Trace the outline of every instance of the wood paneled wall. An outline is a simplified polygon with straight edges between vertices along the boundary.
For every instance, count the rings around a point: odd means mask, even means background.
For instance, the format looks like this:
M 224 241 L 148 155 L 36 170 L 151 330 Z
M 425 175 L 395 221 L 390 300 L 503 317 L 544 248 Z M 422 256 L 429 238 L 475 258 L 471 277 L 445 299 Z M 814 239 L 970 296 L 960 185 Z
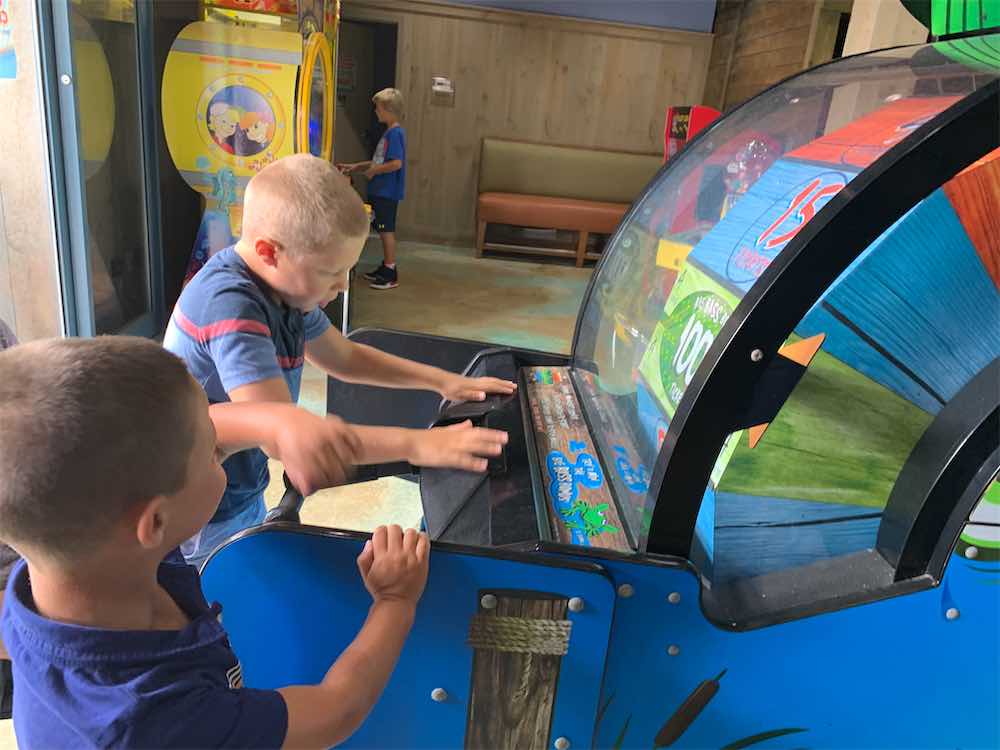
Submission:
M 706 87 L 706 103 L 727 110 L 745 101 L 762 90 L 816 62 L 814 52 L 816 36 L 822 20 L 823 0 L 719 0 L 716 19 L 716 35 Z
M 712 41 L 711 35 L 590 22 L 525 13 L 473 9 L 420 0 L 349 0 L 343 4 L 343 18 L 398 24 L 397 86 L 405 97 L 408 144 L 407 196 L 399 211 L 399 236 L 455 244 L 472 242 L 480 139 L 487 136 L 648 153 L 662 153 L 662 129 L 666 106 L 701 102 Z M 438 99 L 431 91 L 431 77 L 437 75 L 449 77 L 455 84 L 454 101 Z

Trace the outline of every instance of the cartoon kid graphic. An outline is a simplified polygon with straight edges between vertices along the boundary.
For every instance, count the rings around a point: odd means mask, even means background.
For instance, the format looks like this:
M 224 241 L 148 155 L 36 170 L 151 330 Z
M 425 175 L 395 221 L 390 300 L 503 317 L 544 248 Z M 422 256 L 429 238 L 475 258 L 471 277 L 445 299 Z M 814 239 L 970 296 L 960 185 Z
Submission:
M 218 145 L 228 153 L 233 154 L 234 150 L 233 139 L 237 131 L 237 126 L 240 120 L 240 114 L 239 110 L 224 102 L 217 102 L 211 106 L 209 113 L 209 120 L 208 127 Z
M 250 111 L 243 114 L 239 124 L 241 130 L 237 136 L 237 154 L 242 155 L 254 155 L 265 149 L 273 137 L 275 128 L 272 116 L 268 113 Z

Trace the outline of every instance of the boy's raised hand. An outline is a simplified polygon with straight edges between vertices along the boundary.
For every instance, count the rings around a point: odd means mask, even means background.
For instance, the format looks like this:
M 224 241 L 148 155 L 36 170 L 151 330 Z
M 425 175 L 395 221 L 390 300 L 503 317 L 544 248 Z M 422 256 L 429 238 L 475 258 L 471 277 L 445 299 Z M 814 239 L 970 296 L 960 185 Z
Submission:
M 480 472 L 486 471 L 488 464 L 487 457 L 500 455 L 508 439 L 507 432 L 485 428 L 474 427 L 469 420 L 458 424 L 421 431 L 414 431 L 408 459 L 414 466 L 454 468 Z
M 422 594 L 426 583 L 429 565 L 429 540 L 426 534 L 409 528 L 404 533 L 398 525 L 378 527 L 358 558 L 357 563 L 364 584 L 376 603 L 393 601 L 415 606 Z
M 273 445 L 264 446 L 268 455 L 281 461 L 292 484 L 305 496 L 327 487 L 343 484 L 352 472 L 355 465 L 361 462 L 362 443 L 352 427 L 335 416 L 320 417 L 299 408 L 291 407 L 275 432 Z
M 494 394 L 509 395 L 515 392 L 517 385 L 513 382 L 491 377 L 479 377 L 475 378 L 454 374 L 449 374 L 439 391 L 444 398 L 453 402 L 482 401 L 486 399 L 487 394 Z

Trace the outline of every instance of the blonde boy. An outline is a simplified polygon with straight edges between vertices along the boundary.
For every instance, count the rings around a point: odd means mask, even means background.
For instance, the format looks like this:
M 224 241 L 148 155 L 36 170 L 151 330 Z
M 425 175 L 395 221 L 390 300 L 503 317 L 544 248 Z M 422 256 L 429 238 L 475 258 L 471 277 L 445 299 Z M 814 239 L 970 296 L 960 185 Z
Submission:
M 491 378 L 468 378 L 390 355 L 346 339 L 331 326 L 321 309 L 347 287 L 349 270 L 356 264 L 369 228 L 360 198 L 332 165 L 307 153 L 283 158 L 266 167 L 251 180 L 245 192 L 242 236 L 236 245 L 213 256 L 184 289 L 168 326 L 163 345 L 183 359 L 212 404 L 226 401 L 295 402 L 298 398 L 304 360 L 346 382 L 436 391 L 449 400 L 483 400 L 488 392 L 512 393 L 515 384 Z M 420 466 L 447 466 L 485 472 L 488 457 L 499 454 L 507 434 L 464 425 L 427 431 L 377 427 L 354 427 L 362 443 L 361 464 L 404 460 Z M 207 526 L 181 547 L 190 563 L 200 564 L 225 538 L 264 519 L 263 493 L 269 481 L 266 457 L 257 449 L 236 454 L 225 463 L 228 484 L 220 507 Z
M 381 265 L 364 275 L 374 289 L 390 289 L 398 286 L 399 280 L 396 264 L 396 221 L 398 206 L 405 194 L 406 156 L 406 134 L 400 123 L 403 115 L 403 96 L 397 89 L 387 88 L 376 93 L 372 99 L 378 121 L 388 127 L 379 142 L 371 161 L 345 165 L 340 167 L 345 174 L 361 170 L 368 179 L 368 200 L 373 209 L 373 224 L 382 241 L 384 257 Z

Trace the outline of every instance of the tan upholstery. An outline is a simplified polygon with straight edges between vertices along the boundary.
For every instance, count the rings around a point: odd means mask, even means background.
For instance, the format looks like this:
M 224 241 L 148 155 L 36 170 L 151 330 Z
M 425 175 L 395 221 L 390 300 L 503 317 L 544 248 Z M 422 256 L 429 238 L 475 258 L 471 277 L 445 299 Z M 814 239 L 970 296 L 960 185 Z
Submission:
M 494 192 L 544 196 L 629 204 L 639 195 L 662 164 L 662 159 L 657 156 L 510 141 L 484 137 L 482 147 L 478 193 Z
M 595 257 L 586 253 L 587 237 L 590 232 L 609 234 L 614 231 L 631 204 L 642 191 L 662 164 L 659 156 L 517 142 L 484 137 L 481 154 L 479 182 L 477 252 L 481 255 L 484 248 L 574 256 L 579 267 L 587 257 Z M 487 245 L 484 240 L 488 222 L 538 228 L 574 230 L 580 235 L 575 251 Z

